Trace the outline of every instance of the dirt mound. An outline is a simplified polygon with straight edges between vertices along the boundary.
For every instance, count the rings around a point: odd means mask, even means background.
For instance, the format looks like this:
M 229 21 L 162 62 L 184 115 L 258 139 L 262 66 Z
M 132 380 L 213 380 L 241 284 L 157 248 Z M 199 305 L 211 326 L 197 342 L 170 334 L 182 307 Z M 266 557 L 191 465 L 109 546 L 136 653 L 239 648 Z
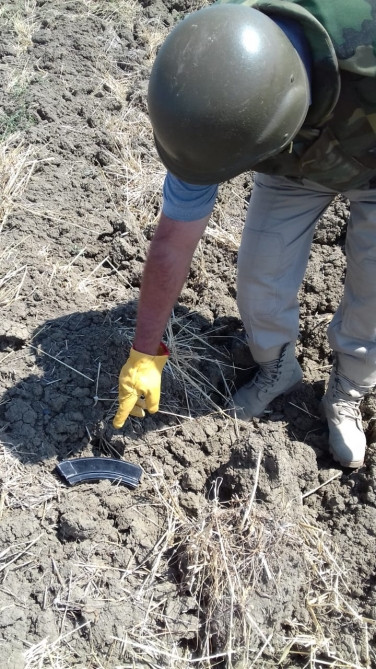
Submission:
M 236 255 L 253 177 L 245 175 L 222 187 L 211 224 L 196 253 L 186 285 L 165 334 L 172 355 L 164 371 L 161 411 L 142 420 L 130 419 L 119 433 L 110 424 L 116 409 L 117 377 L 132 342 L 142 266 L 158 215 L 164 170 L 157 158 L 146 111 L 147 81 L 156 50 L 172 24 L 204 2 L 170 1 L 30 0 L 1 3 L 0 181 L 1 185 L 0 355 L 1 425 L 0 625 L 2 666 L 15 669 L 148 667 L 275 667 L 375 666 L 376 499 L 375 397 L 367 398 L 363 412 L 369 447 L 364 468 L 351 472 L 337 468 L 327 454 L 327 433 L 319 418 L 319 405 L 331 362 L 325 329 L 340 299 L 345 268 L 343 243 L 348 212 L 346 202 L 339 198 L 319 223 L 301 293 L 301 334 L 297 352 L 305 375 L 300 392 L 275 401 L 266 419 L 245 423 L 235 421 L 224 412 L 230 393 L 254 372 L 235 302 Z M 67 488 L 54 469 L 60 460 L 80 455 L 120 457 L 143 467 L 142 483 L 134 491 L 105 481 Z

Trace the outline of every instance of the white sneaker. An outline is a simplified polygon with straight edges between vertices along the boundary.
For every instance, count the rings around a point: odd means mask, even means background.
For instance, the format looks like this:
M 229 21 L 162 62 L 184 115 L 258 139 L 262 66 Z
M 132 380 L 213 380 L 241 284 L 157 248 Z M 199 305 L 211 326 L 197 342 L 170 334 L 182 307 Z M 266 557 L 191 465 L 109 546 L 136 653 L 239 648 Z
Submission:
M 286 394 L 291 391 L 300 384 L 303 376 L 300 366 L 295 357 L 295 343 L 289 343 L 284 346 L 282 350 L 279 358 L 265 363 L 261 363 L 258 372 L 252 380 L 240 388 L 233 396 L 234 412 L 238 418 L 245 420 L 261 416 L 271 401 L 282 394 Z
M 363 429 L 360 408 L 360 403 L 368 389 L 358 385 L 339 373 L 337 369 L 333 366 L 327 390 L 322 400 L 322 409 L 328 423 L 329 431 L 329 450 L 335 460 L 345 467 L 356 468 L 363 466 L 366 447 L 366 439 Z

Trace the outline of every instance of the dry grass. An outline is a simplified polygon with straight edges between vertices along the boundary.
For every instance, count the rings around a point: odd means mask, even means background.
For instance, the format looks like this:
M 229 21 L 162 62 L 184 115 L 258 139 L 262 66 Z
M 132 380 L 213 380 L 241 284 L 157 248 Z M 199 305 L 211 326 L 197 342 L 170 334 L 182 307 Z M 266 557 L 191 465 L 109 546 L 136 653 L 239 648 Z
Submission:
M 24 0 L 24 4 L 17 10 L 13 19 L 13 26 L 16 36 L 17 54 L 20 55 L 24 53 L 32 44 L 32 36 L 38 27 L 36 19 L 36 0 Z
M 0 478 L 1 482 L 0 503 L 0 520 L 3 514 L 13 510 L 26 509 L 30 509 L 42 506 L 54 499 L 58 499 L 61 486 L 55 477 L 45 471 L 43 467 L 40 463 L 34 466 L 22 464 L 23 455 L 21 446 L 17 447 L 4 441 L 0 443 Z
M 23 669 L 71 669 L 73 659 L 72 654 L 72 650 L 69 644 L 73 637 L 80 634 L 83 629 L 89 627 L 91 623 L 84 623 L 68 633 L 63 634 L 53 641 L 50 641 L 48 637 L 44 638 L 42 641 L 30 646 L 25 655 L 25 663 Z M 98 668 L 102 666 L 99 663 Z
M 94 14 L 102 17 L 112 24 L 120 21 L 133 22 L 136 17 L 140 15 L 141 11 L 140 4 L 135 0 L 82 0 L 82 4 L 86 9 L 89 14 Z
M 131 21 L 138 17 L 142 17 L 143 13 L 143 8 L 141 4 L 135 0 L 82 0 L 83 5 L 87 8 L 88 13 L 96 14 L 104 18 L 108 21 L 115 24 L 119 22 Z M 191 0 L 190 4 L 189 11 L 193 11 L 200 8 L 211 4 L 210 0 Z
M 37 161 L 34 156 L 33 148 L 30 146 L 25 146 L 20 134 L 16 134 L 9 137 L 0 144 L 0 187 L 2 195 L 0 206 L 0 234 L 10 214 L 27 185 L 34 170 Z
M 211 669 L 215 666 L 231 669 L 244 669 L 295 665 L 295 657 L 306 669 L 333 668 L 364 669 L 373 667 L 374 653 L 368 642 L 368 635 L 376 623 L 363 617 L 353 608 L 348 592 L 346 575 L 328 535 L 289 507 L 269 509 L 256 501 L 259 470 L 263 459 L 260 451 L 254 474 L 253 490 L 247 498 L 234 498 L 230 504 L 222 504 L 219 497 L 221 481 L 217 480 L 213 485 L 211 496 L 202 506 L 195 517 L 186 514 L 178 502 L 179 486 L 165 481 L 160 470 L 149 476 L 147 504 L 160 509 L 164 529 L 147 558 L 137 566 L 117 571 L 124 595 L 118 593 L 115 605 L 121 605 L 122 597 L 135 611 L 142 612 L 141 621 L 125 629 L 122 637 L 114 637 L 108 657 L 97 656 L 93 645 L 90 667 L 97 669 L 114 669 L 115 665 L 111 657 L 120 657 L 115 666 L 124 669 L 146 667 L 157 669 Z M 46 637 L 26 650 L 24 669 L 66 669 L 75 665 L 73 640 L 94 623 L 107 594 L 102 574 L 112 568 L 107 563 L 99 563 L 93 545 L 93 556 L 75 560 L 69 577 L 60 574 L 58 565 L 53 560 L 54 592 L 53 606 L 59 631 L 54 639 Z M 11 451 L 6 448 L 1 453 L 0 463 L 7 479 L 6 508 L 24 508 L 48 502 L 59 490 L 45 481 L 28 479 Z M 295 619 L 285 620 L 281 632 L 273 631 L 273 618 L 283 620 L 284 599 L 279 596 L 279 586 L 292 575 L 285 572 L 281 555 L 300 556 L 301 576 L 300 606 L 309 614 L 300 620 L 297 606 Z M 0 571 L 5 572 L 29 563 L 42 536 L 35 536 L 31 540 L 6 548 L 0 555 Z M 337 651 L 338 625 L 353 629 L 354 655 L 352 660 L 341 657 Z M 172 618 L 165 599 L 154 599 L 154 592 L 164 584 L 170 584 L 175 593 L 174 610 L 182 612 Z M 268 607 L 270 620 L 260 624 L 258 607 Z M 82 622 L 67 627 L 64 622 L 78 613 Z M 184 612 L 187 607 L 197 615 L 190 615 L 188 628 Z M 37 491 L 38 487 L 46 489 L 44 500 Z M 84 593 L 84 599 L 77 599 L 77 593 Z M 131 575 L 132 588 L 126 584 Z
M 208 336 L 215 336 L 214 328 L 203 336 L 189 318 L 176 316 L 174 310 L 166 328 L 166 342 L 170 355 L 166 368 L 166 385 L 169 385 L 168 373 L 176 384 L 183 388 L 186 404 L 185 408 L 189 417 L 191 416 L 191 401 L 200 406 L 202 412 L 217 413 L 224 415 L 223 407 L 227 406 L 231 399 L 231 390 L 226 381 L 225 371 L 226 363 L 218 361 L 218 351 L 208 343 Z M 219 392 L 218 383 L 213 384 L 207 374 L 213 369 L 216 379 L 220 378 L 223 391 Z M 201 370 L 205 368 L 205 373 Z
M 10 215 L 18 203 L 30 179 L 36 164 L 32 147 L 25 147 L 21 135 L 17 134 L 9 137 L 0 144 L 0 186 L 2 197 L 0 204 L 0 238 L 1 242 L 0 249 L 0 306 L 8 305 L 20 298 L 27 272 L 27 267 L 22 261 L 22 248 L 26 239 L 7 243 L 7 236 L 2 232 Z
M 319 666 L 344 667 L 355 669 L 365 669 L 372 666 L 371 657 L 372 650 L 368 641 L 368 629 L 376 627 L 376 621 L 362 616 L 351 604 L 351 597 L 346 571 L 335 552 L 335 547 L 326 532 L 303 519 L 299 526 L 299 537 L 304 550 L 308 576 L 306 591 L 306 606 L 312 622 L 310 629 L 294 621 L 290 628 L 297 633 L 291 636 L 281 656 L 281 660 L 293 655 L 306 656 L 308 661 L 306 666 L 314 668 Z M 336 648 L 337 630 L 349 625 L 353 625 L 353 645 L 354 657 L 353 661 L 339 657 Z M 358 653 L 361 647 L 364 655 L 360 660 Z
M 0 144 L 0 188 L 2 195 L 0 203 L 0 306 L 8 306 L 25 296 L 24 286 L 28 271 L 28 265 L 24 261 L 24 255 L 30 241 L 26 235 L 15 241 L 15 235 L 6 229 L 9 218 L 16 209 L 25 210 L 25 203 L 23 199 L 23 194 L 27 189 L 29 182 L 38 163 L 48 162 L 50 158 L 36 158 L 34 147 L 30 145 L 26 146 L 20 132 L 7 136 Z
M 107 189 L 111 195 L 114 190 L 121 194 L 123 211 L 134 217 L 141 229 L 149 225 L 155 225 L 159 214 L 161 202 L 161 190 L 165 174 L 165 170 L 158 158 L 152 143 L 152 132 L 148 118 L 135 105 L 129 104 L 118 117 L 109 119 L 107 130 L 112 136 L 116 149 L 116 153 L 108 154 L 109 164 L 104 170 L 104 175 L 107 180 Z M 117 81 L 115 86 L 114 80 L 109 75 L 106 81 L 116 97 L 126 96 L 129 85 L 127 81 Z
M 7 81 L 7 88 L 8 92 L 14 93 L 19 96 L 25 91 L 28 84 L 33 75 L 33 73 L 26 61 L 26 63 L 21 66 L 14 69 L 6 73 Z M 20 116 L 20 112 L 18 112 L 18 116 Z M 25 110 L 23 113 L 25 114 Z
M 252 494 L 246 499 L 234 499 L 230 504 L 222 505 L 218 495 L 220 480 L 214 484 L 211 499 L 200 509 L 196 518 L 188 517 L 178 504 L 178 487 L 165 484 L 161 473 L 153 477 L 155 495 L 166 515 L 166 530 L 154 549 L 152 559 L 138 591 L 137 602 L 145 607 L 146 615 L 143 624 L 127 630 L 123 638 L 116 638 L 126 667 L 150 666 L 154 668 L 183 669 L 196 666 L 205 669 L 220 666 L 229 669 L 248 669 L 258 667 L 290 666 L 298 656 L 302 666 L 313 669 L 320 667 L 346 667 L 360 669 L 371 666 L 372 649 L 368 647 L 368 626 L 375 627 L 376 621 L 365 619 L 354 610 L 347 595 L 346 575 L 325 532 L 307 522 L 303 517 L 296 522 L 296 513 L 290 508 L 268 510 L 255 502 L 258 470 L 261 460 L 260 452 Z M 166 559 L 173 569 L 182 593 L 188 593 L 195 603 L 197 618 L 196 640 L 183 646 L 172 630 L 171 621 L 159 612 L 157 625 L 150 601 L 154 587 L 167 577 Z M 303 579 L 300 604 L 309 615 L 304 619 L 284 620 L 284 628 L 290 630 L 290 634 L 277 633 L 257 622 L 257 603 L 262 595 L 272 617 L 283 619 L 283 598 L 278 602 L 278 583 L 292 576 L 284 573 L 280 555 L 287 550 L 293 560 L 300 554 Z M 354 661 L 341 658 L 336 652 L 337 623 L 353 627 L 354 634 Z M 358 656 L 361 645 L 364 657 Z M 277 564 L 282 571 L 277 575 Z
M 297 519 L 292 509 L 269 509 L 256 502 L 258 468 L 256 468 L 253 493 L 246 499 L 234 499 L 227 506 L 220 503 L 219 482 L 214 485 L 211 499 L 204 504 L 196 517 L 188 516 L 178 503 L 179 487 L 165 482 L 160 471 L 151 477 L 154 491 L 149 502 L 159 507 L 165 518 L 165 528 L 147 561 L 131 573 L 139 585 L 123 596 L 144 610 L 143 624 L 132 626 L 112 642 L 123 658 L 119 668 L 211 669 L 222 664 L 227 669 L 244 669 L 294 665 L 295 659 L 308 669 L 323 667 L 363 669 L 376 665 L 374 653 L 368 642 L 368 630 L 374 627 L 375 621 L 365 619 L 353 608 L 346 584 L 346 575 L 328 536 L 303 518 Z M 115 208 L 121 194 L 121 215 L 125 210 L 143 229 L 157 222 L 164 171 L 152 146 L 152 134 L 147 115 L 132 101 L 117 114 L 109 114 L 104 126 L 114 139 L 115 151 L 111 153 L 101 175 Z M 223 363 L 215 361 L 216 353 L 189 320 L 173 314 L 167 330 L 167 342 L 171 355 L 165 373 L 183 392 L 185 399 L 184 418 L 191 417 L 198 404 L 209 413 L 221 413 L 231 394 L 226 384 Z M 26 238 L 10 242 L 3 231 L 14 208 L 19 206 L 36 164 L 33 148 L 25 146 L 20 133 L 8 137 L 0 146 L 0 232 L 2 236 L 0 282 L 0 305 L 8 305 L 23 297 L 28 268 L 22 259 Z M 58 585 L 54 611 L 59 622 L 60 634 L 31 645 L 25 653 L 25 669 L 70 669 L 76 661 L 72 640 L 92 624 L 90 620 L 68 631 L 64 626 L 66 616 L 78 606 L 72 594 L 72 585 L 79 585 L 95 599 L 102 597 L 100 568 L 87 562 L 77 574 L 75 584 L 59 576 L 59 564 L 53 572 Z M 0 516 L 22 509 L 44 508 L 59 499 L 60 483 L 39 464 L 33 467 L 22 464 L 22 454 L 9 444 L 3 443 L 0 453 L 0 474 L 2 481 Z M 304 620 L 294 619 L 286 621 L 284 636 L 258 625 L 252 606 L 262 593 L 274 592 L 277 582 L 291 577 L 275 569 L 282 548 L 293 555 L 300 554 L 304 589 L 300 597 L 308 615 Z M 99 15 L 109 25 L 124 23 L 132 28 L 137 20 L 147 56 L 146 64 L 150 65 L 166 31 L 158 20 L 142 20 L 142 5 L 135 0 L 84 0 L 81 4 L 83 13 Z M 68 286 L 85 293 L 90 307 L 99 303 L 98 293 L 108 278 L 104 265 L 109 266 L 118 281 L 124 280 L 106 257 L 91 267 L 85 275 L 72 272 L 85 250 L 80 250 L 68 264 L 51 256 L 51 281 L 64 275 L 69 278 Z M 197 610 L 195 626 L 187 632 L 153 597 L 156 586 L 171 579 L 179 580 L 181 592 L 189 592 L 191 607 Z M 98 75 L 98 81 L 105 84 L 110 95 L 123 103 L 139 79 L 137 66 L 132 72 L 115 76 L 109 43 L 103 58 L 108 64 L 108 73 Z M 12 18 L 17 52 L 24 56 L 37 27 L 34 0 L 26 0 L 19 15 Z M 237 250 L 239 241 L 239 222 L 229 218 L 220 204 L 207 233 L 231 251 Z M 35 204 L 28 210 L 55 227 L 66 223 L 94 238 L 98 231 L 81 226 L 74 217 L 68 221 L 57 211 L 48 211 Z M 354 643 L 353 661 L 336 656 L 336 637 L 339 623 L 353 628 Z M 3 569 L 9 569 L 38 543 L 39 535 L 35 539 L 1 554 Z M 25 63 L 21 71 L 12 74 L 8 85 L 10 89 L 27 84 L 29 72 Z M 201 372 L 202 363 L 214 369 L 223 386 L 222 397 L 218 393 L 218 386 Z M 94 650 L 90 667 L 115 669 L 114 663 L 95 656 Z M 124 330 L 124 338 L 130 346 L 134 332 Z M 98 378 L 95 399 L 112 403 L 113 398 L 98 398 Z M 191 2 L 192 10 L 209 3 Z
M 231 405 L 232 390 L 227 381 L 226 367 L 234 367 L 218 359 L 218 351 L 209 343 L 209 337 L 215 337 L 215 328 L 203 335 L 190 317 L 182 316 L 177 316 L 173 310 L 167 326 L 164 340 L 170 353 L 169 358 L 163 373 L 162 392 L 159 413 L 177 419 L 178 424 L 183 419 L 191 420 L 196 414 L 220 415 L 229 420 L 233 420 L 226 411 L 226 407 Z M 134 327 L 120 325 L 117 329 L 124 342 L 124 350 L 130 350 L 134 337 Z M 105 397 L 97 397 L 97 401 L 113 403 L 108 408 L 106 417 L 108 421 L 112 420 L 115 410 L 117 391 L 116 385 L 113 398 Z

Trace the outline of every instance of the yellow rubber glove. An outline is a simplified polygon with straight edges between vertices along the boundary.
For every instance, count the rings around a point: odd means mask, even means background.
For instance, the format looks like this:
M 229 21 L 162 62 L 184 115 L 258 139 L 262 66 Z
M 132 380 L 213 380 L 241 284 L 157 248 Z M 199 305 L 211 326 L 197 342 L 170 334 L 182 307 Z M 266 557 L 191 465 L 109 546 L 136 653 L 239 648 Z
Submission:
M 151 413 L 158 412 L 161 388 L 161 376 L 163 368 L 168 358 L 169 352 L 163 343 L 161 342 L 157 356 L 153 356 L 139 352 L 132 348 L 126 364 L 122 367 L 119 378 L 119 408 L 113 420 L 113 426 L 117 429 L 121 428 L 129 415 L 140 417 L 144 417 L 145 413 L 144 409 L 146 409 Z

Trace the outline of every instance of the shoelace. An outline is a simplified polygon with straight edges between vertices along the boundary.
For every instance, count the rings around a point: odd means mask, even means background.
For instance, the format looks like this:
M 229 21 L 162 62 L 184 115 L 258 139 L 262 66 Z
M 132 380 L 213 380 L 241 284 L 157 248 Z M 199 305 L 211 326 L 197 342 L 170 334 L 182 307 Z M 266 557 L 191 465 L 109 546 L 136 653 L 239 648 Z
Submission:
M 352 400 L 351 402 L 343 400 L 340 400 L 338 403 L 340 407 L 339 412 L 340 416 L 345 416 L 351 419 L 357 420 L 361 420 L 361 415 L 359 405 L 354 406 L 354 402 Z
M 339 406 L 339 414 L 354 420 L 361 420 L 360 403 L 361 399 L 350 398 L 344 391 L 339 388 L 340 381 L 337 376 L 336 381 L 336 386 L 333 392 L 333 402 Z
M 260 367 L 254 379 L 253 380 L 253 384 L 263 391 L 266 384 L 268 390 L 270 389 L 270 385 L 277 381 L 280 367 L 280 360 L 279 359 L 264 363 Z

